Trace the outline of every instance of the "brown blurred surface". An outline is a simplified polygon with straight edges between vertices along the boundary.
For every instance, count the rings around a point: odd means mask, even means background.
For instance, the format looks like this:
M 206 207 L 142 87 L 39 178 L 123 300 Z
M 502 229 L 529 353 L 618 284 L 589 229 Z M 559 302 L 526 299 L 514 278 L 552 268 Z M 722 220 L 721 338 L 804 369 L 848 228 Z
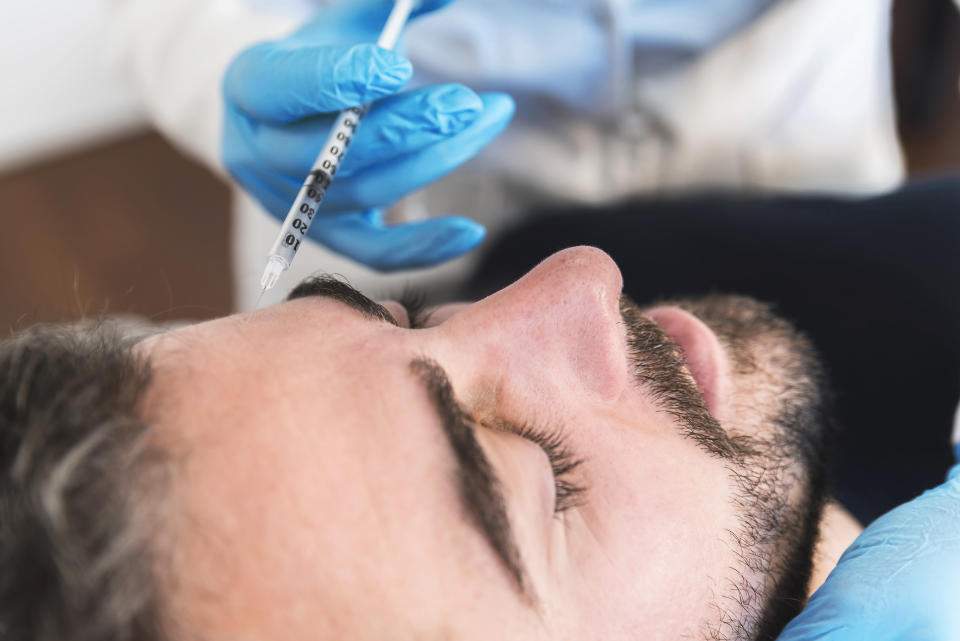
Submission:
M 229 222 L 228 188 L 206 171 L 175 151 L 156 134 L 147 133 L 0 177 L 3 228 L 0 234 L 0 302 L 0 333 L 41 321 L 65 320 L 107 312 L 114 314 L 136 313 L 160 321 L 184 318 L 206 318 L 227 313 L 232 307 L 228 262 Z
M 0 176 L 0 206 L 3 213 L 0 240 L 0 334 L 35 322 L 72 319 L 106 312 L 144 315 L 157 320 L 210 318 L 230 312 L 232 304 L 228 252 L 230 218 L 228 189 L 215 176 L 175 151 L 158 134 L 147 133 Z M 957 78 L 960 73 L 960 20 L 950 0 L 896 0 L 894 14 L 893 50 L 900 131 L 911 176 L 960 169 L 960 99 L 957 92 Z
M 892 39 L 894 76 L 900 138 L 905 152 L 909 176 L 960 170 L 960 93 L 957 86 L 960 73 L 960 15 L 952 0 L 895 0 L 893 11 L 893 32 Z

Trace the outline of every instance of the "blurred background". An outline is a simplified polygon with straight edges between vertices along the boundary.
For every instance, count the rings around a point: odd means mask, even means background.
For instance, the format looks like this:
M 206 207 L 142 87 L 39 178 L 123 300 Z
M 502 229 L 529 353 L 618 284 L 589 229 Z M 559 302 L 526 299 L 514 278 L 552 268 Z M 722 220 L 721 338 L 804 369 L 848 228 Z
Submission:
M 47 0 L 42 3 L 6 3 L 0 25 L 0 213 L 3 223 L 0 231 L 0 332 L 40 322 L 66 320 L 102 312 L 140 314 L 158 321 L 208 318 L 228 313 L 232 306 L 228 255 L 230 234 L 229 192 L 220 179 L 182 155 L 148 127 L 134 90 L 117 74 L 107 43 L 107 0 Z M 960 18 L 951 0 L 897 0 L 894 9 L 893 52 L 900 136 L 911 177 L 960 169 Z

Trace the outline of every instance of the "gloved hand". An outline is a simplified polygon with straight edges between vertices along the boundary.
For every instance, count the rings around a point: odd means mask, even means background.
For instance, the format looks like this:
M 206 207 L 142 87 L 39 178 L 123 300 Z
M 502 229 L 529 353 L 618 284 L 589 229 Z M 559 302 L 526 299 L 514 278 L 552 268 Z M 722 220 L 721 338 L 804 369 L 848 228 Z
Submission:
M 845 552 L 823 586 L 813 595 L 805 609 L 791 622 L 780 636 L 778 641 L 914 641 L 960 639 L 960 463 L 951 470 L 946 483 L 893 510 L 872 523 Z
M 394 226 L 384 225 L 380 209 L 434 181 L 472 157 L 504 129 L 514 111 L 513 101 L 504 94 L 478 95 L 462 85 L 448 84 L 398 93 L 412 75 L 412 66 L 402 55 L 374 46 L 393 4 L 390 0 L 353 0 L 324 7 L 311 22 L 284 40 L 257 44 L 240 53 L 229 66 L 224 79 L 225 116 L 222 152 L 225 165 L 242 186 L 272 214 L 283 220 L 328 134 L 337 111 L 376 100 L 360 126 L 308 235 L 335 251 L 381 271 L 433 265 L 458 256 L 474 248 L 483 239 L 485 228 L 469 219 L 453 216 Z M 448 4 L 450 0 L 425 0 L 414 14 L 421 14 Z

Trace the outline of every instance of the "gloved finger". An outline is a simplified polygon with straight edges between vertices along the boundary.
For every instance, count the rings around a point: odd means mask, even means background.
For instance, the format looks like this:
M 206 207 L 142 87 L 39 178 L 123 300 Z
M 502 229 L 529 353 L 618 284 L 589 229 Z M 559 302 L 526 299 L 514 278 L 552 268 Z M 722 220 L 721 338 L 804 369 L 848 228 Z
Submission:
M 402 197 L 437 180 L 474 156 L 505 128 L 514 112 L 514 104 L 511 98 L 504 94 L 491 93 L 480 95 L 484 108 L 474 121 L 459 133 L 437 143 L 391 161 L 372 166 L 340 180 L 335 179 L 321 208 L 321 212 L 334 212 L 373 208 L 398 201 Z
M 231 106 L 257 121 L 283 123 L 322 113 L 333 112 L 382 98 L 398 91 L 412 77 L 412 65 L 403 56 L 372 44 L 362 44 L 349 47 L 305 47 L 291 48 L 273 43 L 263 43 L 244 50 L 229 66 L 224 81 L 224 98 Z
M 483 109 L 483 103 L 477 94 L 462 85 L 450 84 L 419 89 L 391 96 L 374 104 L 360 124 L 337 175 L 341 179 L 369 166 L 411 153 L 457 134 L 475 120 Z M 249 133 L 256 152 L 250 156 L 264 167 L 302 180 L 310 170 L 329 135 L 333 120 L 333 116 L 319 116 L 283 125 L 262 125 Z
M 469 219 L 453 216 L 395 225 L 383 224 L 382 211 L 375 209 L 360 213 L 349 213 L 316 217 L 308 234 L 333 251 L 380 271 L 389 271 L 427 267 L 442 263 L 462 255 L 476 247 L 485 237 L 484 227 Z
M 352 175 L 365 168 L 413 153 L 446 140 L 462 132 L 475 122 L 485 110 L 484 100 L 472 90 L 460 84 L 446 84 L 421 89 L 388 97 L 375 104 L 359 126 L 355 140 L 356 146 L 346 157 L 337 175 L 342 178 Z

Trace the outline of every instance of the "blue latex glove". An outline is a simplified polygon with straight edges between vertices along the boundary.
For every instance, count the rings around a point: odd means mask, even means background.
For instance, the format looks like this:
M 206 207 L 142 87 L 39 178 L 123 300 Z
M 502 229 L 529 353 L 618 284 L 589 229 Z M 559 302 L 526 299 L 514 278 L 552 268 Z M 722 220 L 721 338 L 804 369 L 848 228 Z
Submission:
M 946 483 L 893 510 L 872 523 L 845 552 L 823 586 L 814 594 L 805 609 L 786 628 L 778 641 L 943 641 L 960 638 L 960 463 L 951 470 Z
M 286 39 L 252 46 L 235 57 L 224 78 L 225 118 L 222 151 L 225 165 L 240 184 L 277 218 L 284 219 L 328 134 L 337 111 L 376 100 L 361 124 L 308 235 L 336 252 L 383 271 L 433 265 L 454 258 L 474 248 L 483 239 L 485 228 L 469 219 L 450 216 L 405 225 L 385 226 L 380 209 L 440 178 L 476 154 L 505 128 L 514 111 L 513 101 L 505 94 L 478 95 L 463 85 L 449 84 L 399 92 L 412 75 L 412 66 L 402 55 L 374 46 L 393 3 L 389 0 L 350 0 L 322 9 L 311 22 Z M 426 0 L 414 15 L 437 9 L 451 0 Z

